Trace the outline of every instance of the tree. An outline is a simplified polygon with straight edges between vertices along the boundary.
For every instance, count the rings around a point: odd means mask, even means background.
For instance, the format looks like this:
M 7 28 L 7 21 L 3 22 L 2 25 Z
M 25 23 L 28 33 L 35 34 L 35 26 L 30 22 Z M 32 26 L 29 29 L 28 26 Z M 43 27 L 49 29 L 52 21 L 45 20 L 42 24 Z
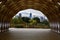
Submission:
M 32 26 L 29 27 L 35 27 L 36 23 L 37 23 L 36 20 L 30 19 L 32 20 L 28 20 L 30 21 L 30 25 Z
M 45 19 L 42 23 L 46 25 L 49 25 L 49 22 L 46 20 Z
M 18 18 L 14 18 L 10 21 L 14 24 L 17 24 L 18 22 Z
M 22 17 L 22 20 L 27 23 L 29 23 L 30 18 L 28 17 Z
M 40 23 L 40 19 L 38 17 L 34 17 L 33 20 L 36 20 L 37 23 Z
M 10 21 L 14 24 L 20 24 L 24 22 L 22 20 L 19 16 L 18 18 L 16 17 L 14 18 Z
M 21 24 L 24 24 L 23 20 L 19 17 L 14 17 L 11 21 L 11 26 L 18 28 L 23 27 Z
M 37 23 L 36 20 L 31 19 L 30 22 L 31 25 L 33 25 Z

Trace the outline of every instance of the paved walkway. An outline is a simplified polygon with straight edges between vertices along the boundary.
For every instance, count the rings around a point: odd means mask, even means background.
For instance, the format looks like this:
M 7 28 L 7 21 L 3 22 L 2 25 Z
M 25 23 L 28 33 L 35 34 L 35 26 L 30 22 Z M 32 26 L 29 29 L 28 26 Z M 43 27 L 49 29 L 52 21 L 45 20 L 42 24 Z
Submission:
M 31 29 L 27 28 L 29 29 L 25 28 L 10 28 L 8 32 L 0 33 L 0 40 L 60 40 L 60 35 L 56 33 L 51 31 L 51 29 L 35 29 L 29 28 Z

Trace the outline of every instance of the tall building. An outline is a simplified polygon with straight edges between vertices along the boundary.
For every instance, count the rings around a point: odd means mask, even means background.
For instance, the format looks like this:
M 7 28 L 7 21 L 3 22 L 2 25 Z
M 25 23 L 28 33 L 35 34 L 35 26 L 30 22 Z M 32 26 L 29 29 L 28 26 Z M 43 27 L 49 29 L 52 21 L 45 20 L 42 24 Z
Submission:
M 40 22 L 43 22 L 44 21 L 44 17 L 40 16 Z
M 29 17 L 32 18 L 32 13 L 30 13 Z
M 22 16 L 20 12 L 19 17 L 21 17 Z

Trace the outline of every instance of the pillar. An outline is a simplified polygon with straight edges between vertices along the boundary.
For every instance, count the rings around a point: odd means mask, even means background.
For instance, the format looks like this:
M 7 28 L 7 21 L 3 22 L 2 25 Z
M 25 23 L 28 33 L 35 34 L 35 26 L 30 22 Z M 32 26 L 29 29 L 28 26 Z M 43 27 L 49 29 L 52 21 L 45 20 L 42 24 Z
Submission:
M 58 33 L 60 33 L 60 22 L 58 25 Z
M 50 25 L 52 31 L 59 33 L 58 30 L 59 32 L 59 23 L 57 22 L 51 22 Z
M 10 27 L 10 23 L 8 22 L 2 22 L 4 23 L 0 22 L 0 32 L 3 32 L 8 31 L 9 27 Z

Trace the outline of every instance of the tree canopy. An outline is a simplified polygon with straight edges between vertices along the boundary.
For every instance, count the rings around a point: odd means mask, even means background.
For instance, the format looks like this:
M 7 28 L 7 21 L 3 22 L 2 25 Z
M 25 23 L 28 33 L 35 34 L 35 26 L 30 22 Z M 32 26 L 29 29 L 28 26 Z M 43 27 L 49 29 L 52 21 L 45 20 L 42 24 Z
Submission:
M 36 20 L 37 23 L 40 23 L 40 19 L 38 17 L 34 17 L 33 20 Z
M 22 17 L 22 20 L 27 23 L 29 23 L 30 18 L 28 17 Z

